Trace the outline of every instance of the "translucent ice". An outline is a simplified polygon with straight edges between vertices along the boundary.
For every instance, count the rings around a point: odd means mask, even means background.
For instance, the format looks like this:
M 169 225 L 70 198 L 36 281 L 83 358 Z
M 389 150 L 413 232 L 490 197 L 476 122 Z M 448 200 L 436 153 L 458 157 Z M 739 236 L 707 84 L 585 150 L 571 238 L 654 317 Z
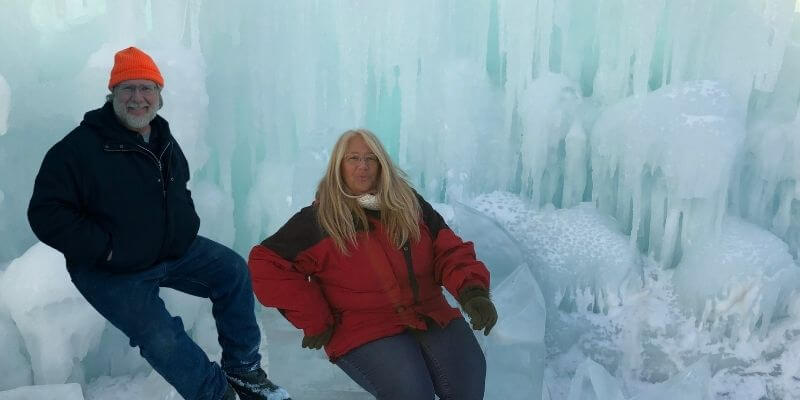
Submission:
M 726 201 L 734 164 L 742 147 L 745 131 L 740 109 L 723 87 L 711 80 L 670 85 L 645 95 L 628 98 L 604 110 L 592 132 L 592 165 L 593 199 L 599 209 L 617 218 L 621 225 L 642 250 L 647 251 L 669 268 L 680 259 L 680 248 L 686 248 L 704 236 L 716 234 L 726 209 Z
M 0 349 L 2 349 L 2 357 L 0 357 L 0 391 L 11 389 L 20 386 L 27 386 L 33 383 L 32 371 L 23 340 L 17 328 L 0 301 Z M 0 273 L 0 281 L 3 277 Z
M 587 178 L 588 138 L 579 115 L 580 96 L 577 86 L 563 75 L 545 74 L 532 82 L 520 95 L 518 110 L 522 137 L 520 145 L 521 181 L 521 192 L 536 205 L 552 204 L 558 207 L 571 207 L 583 201 Z
M 721 237 L 717 240 L 710 240 L 705 244 L 685 254 L 673 277 L 676 292 L 681 303 L 696 318 L 698 325 L 710 329 L 717 337 L 726 336 L 735 341 L 748 339 L 753 333 L 763 338 L 775 319 L 786 316 L 789 303 L 800 288 L 800 268 L 793 261 L 786 244 L 769 232 L 757 226 L 729 216 L 723 223 Z
M 642 282 L 640 258 L 616 225 L 614 220 L 598 212 L 591 204 L 585 203 L 570 209 L 546 211 L 536 211 L 515 196 L 497 192 L 478 197 L 473 203 L 477 209 L 495 218 L 520 241 L 542 286 L 546 302 L 556 305 L 567 311 L 586 310 L 593 312 L 607 312 L 609 308 L 623 303 L 626 293 L 641 287 Z
M 709 393 L 709 382 L 711 378 L 711 372 L 708 359 L 704 357 L 699 360 L 690 366 L 684 371 L 680 372 L 665 382 L 653 386 L 648 388 L 630 400 L 670 400 L 674 399 L 689 400 L 709 400 L 713 398 Z
M 625 400 L 619 383 L 616 378 L 609 374 L 604 367 L 588 358 L 584 362 L 579 365 L 571 382 L 567 400 Z
M 298 0 L 290 2 L 261 1 L 5 0 L 0 13 L 0 73 L 10 95 L 0 96 L 0 271 L 36 242 L 24 216 L 36 170 L 45 151 L 78 123 L 85 111 L 101 106 L 114 51 L 134 44 L 153 55 L 166 79 L 162 116 L 167 118 L 193 169 L 191 185 L 204 232 L 244 253 L 311 200 L 334 137 L 345 129 L 362 126 L 375 130 L 419 191 L 433 202 L 464 201 L 493 190 L 507 190 L 525 200 L 493 203 L 491 213 L 520 245 L 522 256 L 542 289 L 548 309 L 548 342 L 548 371 L 559 371 L 548 391 L 554 400 L 566 399 L 565 385 L 587 354 L 624 382 L 625 388 L 665 381 L 700 353 L 709 353 L 713 371 L 723 371 L 727 379 L 716 378 L 717 397 L 800 398 L 799 296 L 784 292 L 795 278 L 784 269 L 740 274 L 738 266 L 715 275 L 697 272 L 696 279 L 729 278 L 712 296 L 674 294 L 673 275 L 691 271 L 650 268 L 650 257 L 671 268 L 687 257 L 696 270 L 722 257 L 699 256 L 706 239 L 722 234 L 725 211 L 752 222 L 782 239 L 796 260 L 800 246 L 800 218 L 797 109 L 800 90 L 800 17 L 794 0 L 491 0 L 379 2 Z M 83 359 L 73 343 L 54 343 L 53 365 L 75 355 L 90 382 L 101 376 L 133 375 L 129 386 L 155 383 L 138 378 L 151 372 L 120 332 L 107 327 Z M 219 352 L 208 309 L 180 299 L 174 311 L 183 318 L 192 336 L 214 356 Z M 283 374 L 292 385 L 303 385 L 303 371 L 321 372 L 319 384 L 345 385 L 346 378 L 332 376 L 326 360 L 305 358 L 286 352 Z M 517 254 L 488 233 L 476 242 L 499 284 L 516 269 Z M 165 383 L 152 392 L 114 384 L 90 399 L 170 398 Z M 17 356 L 28 358 L 30 347 L 43 333 L 31 330 L 35 320 L 10 313 L 24 344 Z M 584 226 L 571 206 L 591 198 L 601 211 Z M 298 337 L 277 330 L 267 339 L 279 347 L 297 346 Z M 621 229 L 601 228 L 600 214 L 616 218 Z M 70 307 L 79 300 L 66 297 L 44 308 Z M 637 245 L 647 262 L 639 273 Z M 82 318 L 82 311 L 60 310 L 71 318 Z M 506 348 L 509 360 L 530 350 L 518 351 Z M 763 340 L 732 342 L 755 333 Z M 499 249 L 493 254 L 482 249 L 481 241 Z M 79 367 L 69 381 L 82 382 Z M 700 330 L 686 316 L 704 321 Z
M 48 385 L 26 386 L 6 391 L 0 391 L 0 400 L 48 400 L 52 399 L 65 400 L 84 400 L 84 398 L 81 386 L 75 383 L 68 384 L 54 384 Z
M 545 363 L 545 350 L 544 339 L 546 316 L 546 309 L 541 292 L 527 264 L 522 264 L 493 289 L 493 299 L 497 308 L 499 319 L 497 325 L 489 336 L 483 341 L 487 363 L 487 375 L 486 390 L 488 399 L 528 400 L 542 393 L 542 382 Z
M 0 73 L 0 136 L 6 133 L 8 129 L 8 119 L 10 110 L 11 98 L 11 92 L 7 82 L 4 77 Z
M 35 384 L 58 384 L 73 380 L 83 380 L 83 370 L 79 363 L 91 349 L 98 345 L 106 322 L 86 301 L 73 285 L 66 270 L 63 256 L 59 252 L 39 242 L 10 264 L 0 281 L 0 299 L 7 307 L 24 340 L 26 348 L 30 356 Z
M 437 204 L 433 205 L 442 216 L 448 221 L 448 214 L 452 214 L 452 222 L 448 222 L 463 240 L 473 241 L 478 258 L 487 265 L 491 273 L 491 280 L 493 285 L 497 285 L 523 264 L 527 264 L 527 257 L 523 252 L 518 242 L 493 219 L 482 212 L 457 201 L 452 207 Z
M 456 201 L 452 206 L 434 203 L 435 208 L 461 237 L 474 243 L 477 256 L 491 271 L 492 297 L 500 317 L 496 326 L 487 338 L 481 337 L 487 360 L 487 370 L 486 399 L 531 399 L 533 393 L 542 393 L 542 382 L 545 352 L 544 339 L 546 316 L 546 307 L 542 293 L 520 245 L 498 222 L 482 212 Z
M 786 121 L 767 119 L 758 122 L 749 130 L 746 144 L 747 154 L 741 166 L 741 178 L 734 181 L 731 198 L 733 211 L 754 222 L 765 227 L 787 242 L 794 257 L 798 259 L 800 248 L 800 134 L 800 113 L 794 120 Z
M 85 396 L 86 400 L 138 400 L 142 399 L 163 400 L 179 400 L 183 398 L 156 372 L 153 371 L 147 374 L 139 374 L 132 376 L 112 377 L 102 376 L 89 384 L 85 389 L 86 394 Z

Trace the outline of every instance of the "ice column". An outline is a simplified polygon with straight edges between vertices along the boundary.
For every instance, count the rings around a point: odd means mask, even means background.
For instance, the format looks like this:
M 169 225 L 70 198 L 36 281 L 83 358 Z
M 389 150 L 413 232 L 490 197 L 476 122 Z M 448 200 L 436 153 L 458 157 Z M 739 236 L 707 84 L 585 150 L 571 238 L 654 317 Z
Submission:
M 679 260 L 682 249 L 718 232 L 722 217 L 725 211 L 729 185 L 734 164 L 741 150 L 744 137 L 744 123 L 729 95 L 719 84 L 709 81 L 699 81 L 667 86 L 644 96 L 633 96 L 607 109 L 600 117 L 591 133 L 592 155 L 593 200 L 600 210 L 616 217 L 625 231 L 630 233 L 632 242 L 638 243 L 639 248 L 650 253 L 665 266 L 671 267 Z

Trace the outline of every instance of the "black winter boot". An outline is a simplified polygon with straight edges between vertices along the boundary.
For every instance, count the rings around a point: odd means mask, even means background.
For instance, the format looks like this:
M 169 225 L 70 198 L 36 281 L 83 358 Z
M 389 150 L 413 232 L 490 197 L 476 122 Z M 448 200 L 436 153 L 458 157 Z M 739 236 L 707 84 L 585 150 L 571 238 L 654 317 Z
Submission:
M 223 396 L 222 400 L 239 400 L 239 398 L 236 393 L 233 387 L 229 384 L 228 383 L 227 388 L 227 389 Z
M 238 394 L 241 400 L 291 400 L 287 391 L 271 382 L 267 377 L 266 373 L 260 367 L 255 370 L 240 374 L 226 374 L 228 381 Z

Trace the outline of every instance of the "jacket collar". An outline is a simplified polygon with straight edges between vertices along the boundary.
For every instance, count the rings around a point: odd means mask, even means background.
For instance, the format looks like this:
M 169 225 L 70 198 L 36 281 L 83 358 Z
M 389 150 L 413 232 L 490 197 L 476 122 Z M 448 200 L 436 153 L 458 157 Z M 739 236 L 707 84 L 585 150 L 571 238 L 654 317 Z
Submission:
M 90 111 L 85 114 L 81 125 L 91 127 L 99 136 L 103 138 L 106 146 L 110 146 L 121 149 L 138 145 L 135 135 L 139 133 L 126 128 L 122 125 L 114 112 L 111 102 L 106 102 L 101 108 Z M 167 121 L 158 114 L 151 123 L 152 128 L 161 136 L 162 143 L 167 143 L 172 138 Z

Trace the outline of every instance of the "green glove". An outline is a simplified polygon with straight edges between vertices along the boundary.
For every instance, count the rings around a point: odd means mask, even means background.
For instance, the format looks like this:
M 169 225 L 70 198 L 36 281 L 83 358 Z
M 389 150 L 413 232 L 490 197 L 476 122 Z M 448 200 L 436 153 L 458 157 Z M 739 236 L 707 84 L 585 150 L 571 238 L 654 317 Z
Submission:
M 328 343 L 332 335 L 333 331 L 333 327 L 331 326 L 321 333 L 317 335 L 311 336 L 305 336 L 302 340 L 302 347 L 317 350 L 315 349 L 319 349 Z
M 462 289 L 459 293 L 459 302 L 462 308 L 469 317 L 473 330 L 484 330 L 484 335 L 488 335 L 497 321 L 498 317 L 495 307 L 489 297 L 489 291 L 481 287 L 470 287 Z

